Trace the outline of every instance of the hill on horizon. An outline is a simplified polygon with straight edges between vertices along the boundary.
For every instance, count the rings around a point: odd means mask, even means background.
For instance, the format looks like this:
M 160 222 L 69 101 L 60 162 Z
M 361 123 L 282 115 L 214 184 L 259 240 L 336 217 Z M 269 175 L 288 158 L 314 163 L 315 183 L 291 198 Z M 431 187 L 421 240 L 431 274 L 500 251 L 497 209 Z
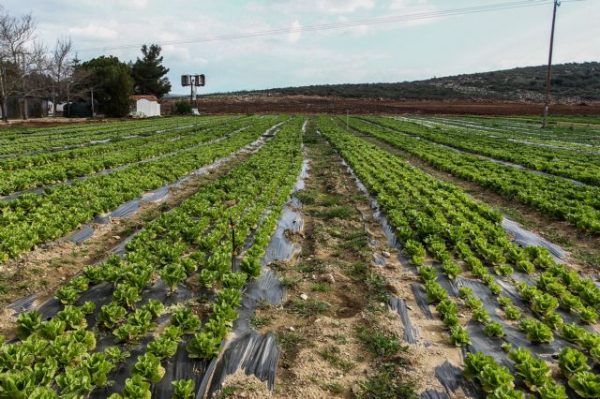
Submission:
M 399 100 L 471 100 L 476 99 L 487 100 L 543 102 L 545 90 L 546 66 L 542 65 L 479 73 L 466 74 L 409 82 L 318 85 L 210 94 L 202 97 L 237 95 L 248 95 L 329 96 L 359 98 L 381 98 Z M 591 101 L 600 101 L 600 62 L 587 62 L 583 63 L 572 63 L 553 65 L 552 88 L 553 100 L 558 102 L 573 103 Z

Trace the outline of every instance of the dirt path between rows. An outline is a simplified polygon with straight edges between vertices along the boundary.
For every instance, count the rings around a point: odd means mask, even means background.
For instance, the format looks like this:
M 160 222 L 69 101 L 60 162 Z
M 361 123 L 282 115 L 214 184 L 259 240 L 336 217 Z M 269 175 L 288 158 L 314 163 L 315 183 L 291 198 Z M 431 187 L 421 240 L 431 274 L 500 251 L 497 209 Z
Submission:
M 307 156 L 311 161 L 311 174 L 306 180 L 305 189 L 296 194 L 303 205 L 299 210 L 304 220 L 303 233 L 288 238 L 301 245 L 302 251 L 298 258 L 290 262 L 273 265 L 287 289 L 286 301 L 278 308 L 263 306 L 258 309 L 251 324 L 261 332 L 275 331 L 282 351 L 272 398 L 350 398 L 358 396 L 368 398 L 391 397 L 410 398 L 427 389 L 445 391 L 435 376 L 435 369 L 447 360 L 458 367 L 463 363 L 460 349 L 450 346 L 440 320 L 427 318 L 420 313 L 410 288 L 415 276 L 404 272 L 395 252 L 388 244 L 382 226 L 374 219 L 369 200 L 359 191 L 353 178 L 343 165 L 342 160 L 325 140 L 309 129 L 307 137 Z M 402 341 L 403 326 L 397 314 L 389 309 L 387 303 L 390 293 L 405 299 L 413 323 L 420 333 L 418 343 L 409 345 Z M 219 398 L 258 398 L 256 391 L 244 387 L 240 382 L 247 380 L 235 378 L 227 383 Z M 377 265 L 376 258 L 386 257 L 385 268 Z

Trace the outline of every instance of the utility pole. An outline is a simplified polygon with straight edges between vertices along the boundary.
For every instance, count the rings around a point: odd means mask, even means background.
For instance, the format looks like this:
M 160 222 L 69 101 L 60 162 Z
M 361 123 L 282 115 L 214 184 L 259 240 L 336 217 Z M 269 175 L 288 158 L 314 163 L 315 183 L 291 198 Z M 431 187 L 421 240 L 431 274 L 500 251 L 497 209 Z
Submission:
M 552 64 L 553 52 L 554 38 L 557 9 L 560 5 L 560 0 L 554 0 L 553 13 L 551 32 L 548 64 L 546 81 L 546 85 L 545 102 L 543 120 L 542 124 L 542 128 L 546 128 L 549 109 L 551 89 Z
M 94 88 L 92 87 L 90 88 L 91 96 L 91 105 L 92 119 L 96 118 L 95 117 L 95 113 L 94 98 Z
M 349 110 L 347 110 L 346 113 L 346 131 L 349 131 Z

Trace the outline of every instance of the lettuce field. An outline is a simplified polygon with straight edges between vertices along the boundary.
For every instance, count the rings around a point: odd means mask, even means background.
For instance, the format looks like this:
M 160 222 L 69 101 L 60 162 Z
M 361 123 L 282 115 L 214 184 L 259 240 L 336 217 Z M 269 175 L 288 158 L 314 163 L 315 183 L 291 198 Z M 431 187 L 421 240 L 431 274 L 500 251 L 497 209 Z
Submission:
M 0 130 L 0 394 L 0 398 L 335 398 L 600 398 L 600 283 L 600 118 L 554 117 L 543 131 L 534 117 L 265 115 L 232 115 L 170 118 Z

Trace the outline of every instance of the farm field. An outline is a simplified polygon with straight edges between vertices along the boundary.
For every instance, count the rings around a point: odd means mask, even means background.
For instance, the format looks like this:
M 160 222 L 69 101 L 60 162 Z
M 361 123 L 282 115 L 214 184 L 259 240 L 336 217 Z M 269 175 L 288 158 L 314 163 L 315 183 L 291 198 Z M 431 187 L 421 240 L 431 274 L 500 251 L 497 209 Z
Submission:
M 545 131 L 532 116 L 352 115 L 281 115 L 185 117 L 0 130 L 0 398 L 349 398 L 600 398 L 600 284 L 600 120 L 596 117 L 554 117 Z

